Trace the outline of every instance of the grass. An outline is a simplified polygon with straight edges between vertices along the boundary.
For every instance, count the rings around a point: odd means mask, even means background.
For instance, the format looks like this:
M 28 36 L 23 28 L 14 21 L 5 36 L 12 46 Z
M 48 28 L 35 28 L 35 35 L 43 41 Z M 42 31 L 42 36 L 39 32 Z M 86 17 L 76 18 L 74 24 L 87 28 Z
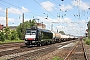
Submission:
M 89 45 L 90 45 L 90 39 L 86 39 L 86 44 Z
M 90 38 L 83 38 L 83 39 L 87 45 L 90 45 Z
M 8 43 L 15 42 L 24 42 L 24 40 L 4 40 L 6 41 L 1 42 L 3 41 L 0 41 L 0 44 Z
M 56 56 L 51 59 L 53 60 L 61 60 L 63 59 L 57 56 Z

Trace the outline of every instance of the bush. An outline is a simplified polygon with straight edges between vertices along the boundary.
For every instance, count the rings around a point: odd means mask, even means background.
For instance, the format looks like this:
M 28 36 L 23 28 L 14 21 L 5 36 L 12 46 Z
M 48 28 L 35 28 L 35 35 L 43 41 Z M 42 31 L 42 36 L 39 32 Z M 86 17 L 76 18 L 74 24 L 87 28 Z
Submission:
M 87 39 L 86 42 L 86 44 L 90 45 L 90 39 Z
M 0 32 L 0 41 L 5 41 L 5 37 L 4 32 Z
M 7 27 L 3 30 L 5 31 L 4 34 L 5 32 L 5 37 L 7 40 L 11 40 L 11 32 L 9 27 Z
M 0 41 L 11 40 L 19 40 L 18 35 L 16 30 L 10 30 L 10 28 L 8 27 L 3 30 L 2 31 L 1 33 L 0 31 Z
M 82 39 L 84 40 L 85 42 L 87 38 L 86 37 Z
M 51 59 L 53 60 L 61 60 L 63 59 L 57 56 L 56 56 Z
M 11 36 L 11 40 L 17 40 L 18 38 L 18 36 L 17 31 L 13 30 L 12 29 Z

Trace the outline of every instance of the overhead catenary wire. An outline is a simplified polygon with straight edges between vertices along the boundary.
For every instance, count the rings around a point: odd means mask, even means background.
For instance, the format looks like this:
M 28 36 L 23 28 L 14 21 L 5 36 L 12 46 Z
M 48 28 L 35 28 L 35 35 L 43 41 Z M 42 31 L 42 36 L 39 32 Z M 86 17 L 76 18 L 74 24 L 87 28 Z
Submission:
M 55 13 L 56 11 L 57 15 L 55 16 L 59 17 L 60 19 L 60 13 L 59 16 L 58 15 L 59 11 L 60 10 L 58 8 L 60 6 L 62 5 L 57 2 L 58 1 L 52 0 L 52 1 L 56 3 L 58 7 L 57 7 L 55 5 L 56 8 L 56 9 L 54 8 L 53 9 Z M 49 1 L 48 3 L 50 4 Z M 56 10 L 57 8 L 58 9 L 58 10 Z
M 0 16 L 6 17 L 4 16 L 6 15 L 2 13 L 4 12 L 3 10 L 0 14 Z M 5 4 L 0 3 L 0 5 L 5 6 L 3 7 L 8 7 L 4 5 Z
M 21 9 L 21 8 L 10 3 L 3 0 L 0 0 L 1 1 L 5 3 L 18 8 Z
M 8 2 L 1 0 L 0 1 L 1 1 L 5 3 L 10 5 L 19 9 L 23 9 L 19 7 Z M 32 12 L 28 11 L 30 13 L 34 15 L 39 16 L 45 19 L 46 18 L 42 16 Z M 36 19 L 38 18 L 34 18 L 32 19 Z M 19 18 L 20 20 L 20 15 Z
M 19 9 L 23 9 L 8 2 L 1 0 L 0 1 L 3 1 L 4 3 L 8 4 L 14 7 L 19 8 Z M 29 13 L 33 14 L 33 15 L 41 16 L 37 14 L 29 11 Z M 25 2 L 24 3 L 26 4 Z M 55 1 L 55 0 L 54 0 Z M 53 15 L 53 14 L 52 14 Z M 60 16 L 60 15 L 59 15 Z M 41 17 L 42 17 L 42 16 Z
M 36 3 L 42 7 L 50 14 L 54 17 L 56 18 L 53 14 L 48 11 L 39 3 L 35 0 L 34 0 Z
M 57 13 L 58 13 L 56 9 L 54 7 L 53 10 Z M 49 3 L 48 1 L 49 5 L 51 4 Z M 53 0 L 53 1 L 54 1 L 55 0 Z M 56 3 L 57 3 L 57 2 L 56 1 Z
M 61 9 L 59 9 L 59 12 L 57 14 L 59 13 L 60 14 L 56 16 L 59 18 L 62 17 L 62 19 L 65 15 L 66 17 L 66 14 L 67 10 L 63 11 Z M 59 8 L 61 6 L 61 4 L 54 0 L 53 0 L 57 5 L 58 3 Z M 60 12 L 62 11 L 62 15 Z M 63 13 L 64 12 L 66 13 Z M 60 17 L 60 15 L 61 15 L 61 16 Z
M 1 1 L 12 6 L 17 8 L 22 9 L 22 8 L 19 7 L 10 3 L 3 0 L 0 0 Z M 37 14 L 29 11 L 28 12 L 37 16 L 41 16 Z M 26 10 L 23 9 L 25 12 Z

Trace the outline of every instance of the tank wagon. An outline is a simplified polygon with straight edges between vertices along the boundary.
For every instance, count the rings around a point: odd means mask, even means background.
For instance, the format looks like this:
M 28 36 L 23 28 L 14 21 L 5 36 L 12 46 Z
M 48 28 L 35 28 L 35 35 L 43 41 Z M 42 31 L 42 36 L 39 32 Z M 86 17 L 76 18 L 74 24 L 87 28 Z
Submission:
M 53 34 L 53 40 L 56 44 L 56 42 L 61 42 L 61 34 L 59 33 L 52 32 Z
M 65 42 L 66 41 L 78 39 L 77 37 L 69 35 L 64 35 L 60 33 L 57 33 L 53 32 L 53 38 L 55 42 Z
M 64 41 L 62 42 L 66 41 L 67 37 L 66 35 L 62 35 L 61 33 L 61 41 Z
M 26 29 L 25 40 L 25 42 L 26 46 L 33 45 L 33 44 L 39 46 L 46 44 L 49 44 L 53 42 L 53 41 L 52 37 L 53 39 L 53 34 L 50 30 L 35 28 L 37 27 L 32 27 L 34 28 L 30 28 Z

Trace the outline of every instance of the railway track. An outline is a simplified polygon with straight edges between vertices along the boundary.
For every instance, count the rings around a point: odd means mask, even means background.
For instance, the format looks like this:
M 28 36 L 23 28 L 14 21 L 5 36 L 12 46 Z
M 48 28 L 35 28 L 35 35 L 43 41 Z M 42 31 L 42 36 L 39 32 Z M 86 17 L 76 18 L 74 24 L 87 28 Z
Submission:
M 8 48 L 15 47 L 19 47 L 25 44 L 23 43 L 25 42 L 21 42 L 15 43 L 16 42 L 12 43 L 8 43 L 2 44 L 0 45 L 0 49 Z
M 60 43 L 49 45 L 38 47 L 27 48 L 27 47 L 20 48 L 8 50 L 2 51 L 0 53 L 0 59 L 14 60 L 18 60 L 22 59 L 23 60 L 27 59 L 28 60 L 32 60 L 36 58 L 47 54 L 56 50 L 56 49 L 60 49 L 59 48 L 72 42 L 73 41 L 70 41 L 66 42 Z
M 65 58 L 64 60 L 88 60 L 85 50 L 83 42 L 83 40 L 80 40 L 73 48 L 68 54 Z
M 25 47 L 24 43 L 23 42 L 19 42 L 17 43 L 6 43 L 8 44 L 4 43 L 6 44 L 1 44 L 0 47 L 0 52 L 5 51 L 7 51 L 17 49 L 24 47 Z

